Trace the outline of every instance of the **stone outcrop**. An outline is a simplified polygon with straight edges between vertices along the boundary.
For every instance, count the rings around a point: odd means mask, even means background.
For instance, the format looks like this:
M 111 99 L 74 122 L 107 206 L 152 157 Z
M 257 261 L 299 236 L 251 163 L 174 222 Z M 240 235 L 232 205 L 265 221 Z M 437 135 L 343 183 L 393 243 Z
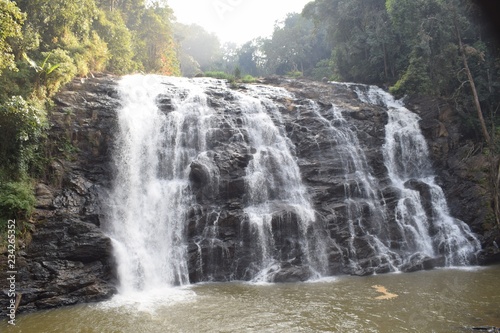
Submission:
M 51 162 L 48 168 L 46 178 L 36 185 L 36 208 L 31 226 L 33 232 L 31 241 L 18 251 L 16 266 L 18 273 L 16 281 L 17 292 L 22 294 L 18 312 L 43 309 L 86 302 L 100 301 L 108 298 L 116 292 L 116 284 L 111 241 L 100 228 L 102 206 L 101 201 L 110 185 L 112 171 L 110 162 L 112 142 L 116 119 L 115 113 L 119 103 L 116 95 L 114 78 L 103 76 L 87 80 L 75 80 L 54 98 L 55 105 L 49 113 L 50 124 L 48 152 Z M 3 296 L 0 300 L 0 312 L 6 310 L 8 298 Z M 1 276 L 3 294 L 5 294 L 5 277 Z

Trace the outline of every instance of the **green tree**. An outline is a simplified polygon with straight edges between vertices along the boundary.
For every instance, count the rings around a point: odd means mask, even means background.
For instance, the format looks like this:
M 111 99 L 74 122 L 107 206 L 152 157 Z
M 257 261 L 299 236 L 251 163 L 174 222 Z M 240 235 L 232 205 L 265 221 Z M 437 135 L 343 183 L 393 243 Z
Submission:
M 400 95 L 409 93 L 430 94 L 438 95 L 449 93 L 450 82 L 457 64 L 457 50 L 456 41 L 453 37 L 453 23 L 443 0 L 421 0 L 417 1 L 399 0 L 387 0 L 386 6 L 399 40 L 405 42 L 400 45 L 400 54 L 398 58 L 398 71 L 401 78 L 392 90 L 395 94 Z
M 15 68 L 14 56 L 12 46 L 8 39 L 18 38 L 22 38 L 22 34 L 21 30 L 25 19 L 25 15 L 21 13 L 20 9 L 17 7 L 15 2 L 8 0 L 0 0 L 0 75 L 2 74 L 2 70 L 6 68 L 11 69 Z
M 31 27 L 41 36 L 41 51 L 49 51 L 60 46 L 60 40 L 70 34 L 74 35 L 80 42 L 90 36 L 92 22 L 97 13 L 97 9 L 94 0 L 76 0 L 72 1 L 60 0 L 18 0 L 18 5 L 23 12 L 27 13 L 27 24 Z
M 259 76 L 264 73 L 265 56 L 262 51 L 263 39 L 256 39 L 246 43 L 242 45 L 238 52 L 238 60 L 237 67 L 239 67 L 242 73 L 247 74 L 254 76 Z
M 182 74 L 186 76 L 191 76 L 195 75 L 201 71 L 203 72 L 213 70 L 221 69 L 222 57 L 222 51 L 219 39 L 215 34 L 207 32 L 204 28 L 196 24 L 186 25 L 179 23 L 174 24 L 175 37 L 179 46 L 179 51 L 181 62 Z
M 331 61 L 333 71 L 341 80 L 370 83 L 384 83 L 392 79 L 395 74 L 394 65 L 396 55 L 399 50 L 388 18 L 385 6 L 385 0 L 317 0 L 306 5 L 303 11 L 303 15 L 313 20 L 317 26 L 326 30 L 329 43 L 333 46 Z
M 317 62 L 329 56 L 330 52 L 325 41 L 325 29 L 315 29 L 314 24 L 312 21 L 297 13 L 288 14 L 283 21 L 276 24 L 274 30 L 272 37 L 264 42 L 263 48 L 267 61 L 267 69 L 269 73 L 284 74 L 291 71 L 299 71 L 305 74 L 310 75 Z
M 30 102 L 25 101 L 21 96 L 14 96 L 9 100 L 0 105 L 0 165 L 3 170 L 8 170 L 10 175 L 23 175 L 27 174 L 32 157 L 33 149 L 35 149 L 43 132 L 45 124 L 45 117 L 43 111 Z
M 109 58 L 107 62 L 106 69 L 114 73 L 123 74 L 132 72 L 140 68 L 140 64 L 133 60 L 134 56 L 134 49 L 132 33 L 127 27 L 120 11 L 116 10 L 108 11 L 99 10 L 97 18 L 94 22 L 93 27 L 98 34 L 106 44 L 109 51 Z
M 174 39 L 171 25 L 172 15 L 172 11 L 169 7 L 153 6 L 146 9 L 143 14 L 139 28 L 135 33 L 135 39 L 134 37 L 136 59 L 142 63 L 146 72 L 152 72 L 161 73 L 167 75 L 180 75 L 180 67 L 177 56 L 177 47 Z

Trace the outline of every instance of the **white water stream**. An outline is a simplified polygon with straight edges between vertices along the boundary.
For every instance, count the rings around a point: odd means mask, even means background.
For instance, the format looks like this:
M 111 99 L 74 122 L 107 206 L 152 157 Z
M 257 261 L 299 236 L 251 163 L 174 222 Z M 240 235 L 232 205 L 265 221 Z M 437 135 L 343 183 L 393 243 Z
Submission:
M 154 76 L 127 76 L 118 85 L 123 107 L 118 112 L 118 132 L 114 160 L 116 171 L 113 189 L 109 196 L 108 222 L 105 227 L 113 241 L 118 270 L 120 294 L 130 294 L 189 284 L 189 269 L 187 227 L 188 213 L 197 203 L 191 187 L 190 173 L 193 162 L 201 165 L 206 172 L 211 197 L 218 195 L 220 173 L 209 146 L 221 120 L 232 117 L 231 110 L 217 111 L 209 105 L 207 91 L 215 86 L 226 95 L 226 103 L 241 114 L 241 124 L 230 129 L 252 155 L 246 168 L 243 209 L 250 234 L 245 244 L 242 240 L 234 247 L 249 247 L 251 258 L 245 278 L 258 282 L 272 281 L 285 264 L 308 269 L 310 279 L 328 275 L 328 249 L 334 246 L 346 256 L 354 272 L 363 258 L 356 252 L 355 239 L 364 239 L 378 256 L 378 262 L 396 271 L 416 253 L 431 258 L 444 254 L 447 265 L 464 265 L 469 263 L 479 249 L 479 243 L 466 224 L 450 216 L 442 189 L 435 183 L 425 141 L 418 127 L 419 118 L 378 88 L 371 87 L 364 91 L 357 90 L 362 101 L 388 108 L 389 120 L 383 154 L 391 185 L 400 194 L 394 215 L 397 226 L 388 226 L 387 212 L 377 179 L 372 174 L 354 131 L 349 127 L 339 107 L 333 105 L 327 120 L 311 101 L 311 108 L 327 130 L 329 138 L 336 143 L 335 154 L 342 160 L 344 185 L 350 235 L 349 248 L 343 251 L 323 230 L 302 180 L 294 145 L 286 136 L 285 125 L 277 105 L 270 98 L 292 99 L 292 95 L 279 87 L 249 86 L 245 93 L 230 90 L 223 81 L 204 79 L 195 80 Z M 202 259 L 201 241 L 209 241 L 209 250 L 223 243 L 219 231 L 220 206 L 210 207 L 212 224 L 207 225 L 194 243 L 198 248 L 198 265 Z M 431 207 L 424 207 L 421 196 L 425 192 L 430 197 Z M 217 260 L 209 254 L 211 265 L 218 265 Z M 399 239 L 400 245 L 395 249 L 393 237 Z M 388 235 L 388 230 L 397 230 L 399 235 Z M 168 106 L 160 109 L 159 101 Z
M 113 192 L 110 196 L 110 222 L 107 229 L 113 240 L 118 267 L 120 293 L 126 293 L 143 290 L 153 290 L 167 286 L 189 284 L 186 254 L 187 246 L 185 232 L 186 213 L 193 200 L 189 190 L 189 165 L 205 148 L 206 133 L 210 127 L 211 109 L 207 106 L 204 94 L 200 88 L 185 80 L 169 79 L 156 76 L 130 76 L 122 79 L 119 86 L 123 107 L 118 113 L 119 128 L 120 132 L 115 153 L 116 177 Z M 160 111 L 156 103 L 158 96 L 168 90 L 174 110 L 167 114 Z
M 438 253 L 444 254 L 446 265 L 466 265 L 474 261 L 475 255 L 480 249 L 480 243 L 464 222 L 452 217 L 449 211 L 443 191 L 436 183 L 430 162 L 428 148 L 419 126 L 420 117 L 406 108 L 401 102 L 395 100 L 391 95 L 376 87 L 370 86 L 367 91 L 356 90 L 361 100 L 367 103 L 384 106 L 388 109 L 389 120 L 386 126 L 386 141 L 383 147 L 384 159 L 392 185 L 400 191 L 400 198 L 395 212 L 397 224 L 403 240 L 404 249 L 410 253 L 419 253 L 433 258 Z M 424 191 L 428 197 L 427 201 L 431 206 L 428 213 L 423 205 L 423 197 Z

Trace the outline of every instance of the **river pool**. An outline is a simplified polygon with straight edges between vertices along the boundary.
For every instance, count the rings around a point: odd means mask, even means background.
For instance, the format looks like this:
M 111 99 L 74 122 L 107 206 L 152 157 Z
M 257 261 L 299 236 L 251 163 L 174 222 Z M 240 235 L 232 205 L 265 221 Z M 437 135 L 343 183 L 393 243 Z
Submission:
M 188 333 L 207 332 L 422 332 L 471 332 L 474 326 L 500 326 L 500 265 L 476 268 L 442 269 L 405 274 L 388 274 L 363 277 L 342 276 L 313 282 L 285 284 L 254 284 L 237 282 L 227 283 L 209 283 L 116 297 L 111 301 L 95 304 L 83 305 L 17 316 L 15 328 L 2 321 L 0 325 L 0 332 L 45 333 L 53 332 L 70 333 L 129 333 L 184 332 Z

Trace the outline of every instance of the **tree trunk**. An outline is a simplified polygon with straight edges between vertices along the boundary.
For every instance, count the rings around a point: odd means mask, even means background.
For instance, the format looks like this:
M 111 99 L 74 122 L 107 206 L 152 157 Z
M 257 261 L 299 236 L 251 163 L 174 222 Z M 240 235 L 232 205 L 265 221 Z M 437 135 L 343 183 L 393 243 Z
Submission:
M 455 18 L 455 26 L 459 47 L 460 52 L 469 83 L 473 94 L 473 99 L 483 135 L 486 142 L 490 147 L 491 143 L 491 139 L 484 119 L 479 99 L 477 91 L 473 77 L 471 72 L 469 68 L 466 53 L 461 39 L 460 32 Z
M 500 159 L 497 154 L 491 152 L 489 158 L 490 167 L 489 174 L 490 178 L 492 201 L 492 206 L 495 217 L 495 222 L 500 229 Z
M 454 13 L 454 23 L 459 46 L 459 50 L 461 55 L 468 80 L 472 91 L 474 103 L 481 128 L 482 133 L 490 151 L 489 150 L 490 158 L 489 156 L 490 164 L 490 181 L 493 209 L 497 226 L 500 227 L 500 161 L 492 140 L 489 133 L 484 119 L 483 114 L 474 80 L 468 64 L 466 52 L 462 42 L 459 28 L 457 22 L 455 10 Z
M 497 158 L 495 158 L 496 165 L 492 165 L 496 173 L 496 176 L 494 173 L 494 194 L 493 192 L 494 198 L 494 203 L 495 215 L 497 224 L 500 228 L 500 160 Z

